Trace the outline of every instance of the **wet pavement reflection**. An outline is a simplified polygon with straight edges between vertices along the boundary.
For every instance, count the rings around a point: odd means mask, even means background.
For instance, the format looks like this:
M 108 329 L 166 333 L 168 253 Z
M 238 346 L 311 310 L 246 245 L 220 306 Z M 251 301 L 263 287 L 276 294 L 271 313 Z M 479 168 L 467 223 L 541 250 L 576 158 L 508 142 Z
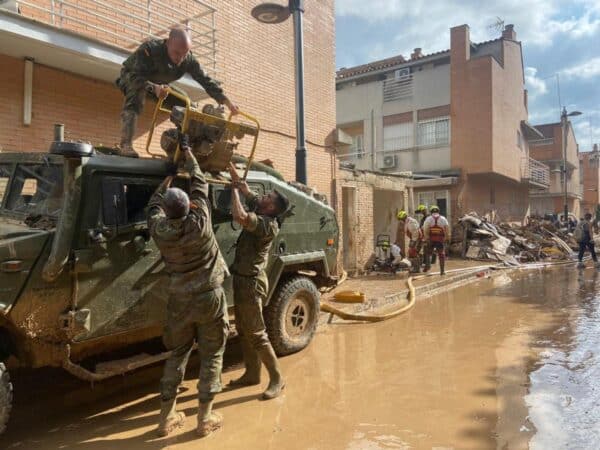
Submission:
M 109 392 L 105 383 L 95 389 L 93 399 L 86 385 L 68 383 L 36 398 L 36 407 L 17 402 L 15 416 L 6 435 L 0 439 L 0 448 L 156 449 L 160 448 L 291 449 L 469 448 L 598 448 L 600 437 L 600 397 L 597 386 L 600 364 L 597 353 L 600 346 L 600 296 L 597 288 L 600 278 L 595 270 L 580 271 L 562 268 L 531 271 L 484 280 L 419 302 L 411 312 L 394 320 L 375 324 L 337 324 L 324 327 L 307 350 L 281 360 L 288 383 L 283 397 L 269 402 L 258 401 L 259 388 L 246 388 L 219 394 L 216 407 L 225 417 L 225 429 L 202 441 L 195 439 L 196 367 L 189 371 L 179 405 L 188 417 L 185 427 L 172 437 L 157 440 L 154 435 L 158 403 L 155 390 L 158 382 L 158 368 L 135 374 L 142 382 L 130 377 L 114 381 L 118 386 Z M 225 382 L 240 375 L 239 367 L 224 373 Z M 38 385 L 49 380 L 37 380 L 36 389 L 47 392 Z M 43 421 L 35 420 L 46 411 Z

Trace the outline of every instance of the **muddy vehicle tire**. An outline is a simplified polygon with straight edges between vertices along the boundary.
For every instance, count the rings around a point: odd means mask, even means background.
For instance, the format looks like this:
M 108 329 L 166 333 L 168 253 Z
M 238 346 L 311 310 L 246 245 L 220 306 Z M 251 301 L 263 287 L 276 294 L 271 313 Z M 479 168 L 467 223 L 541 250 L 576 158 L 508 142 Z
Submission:
M 13 388 L 8 371 L 4 363 L 0 363 L 0 435 L 5 431 L 9 418 L 12 406 Z
M 317 327 L 320 305 L 320 294 L 314 283 L 307 277 L 296 276 L 281 281 L 272 299 L 265 309 L 264 315 L 267 331 L 272 345 L 277 355 L 282 356 L 297 352 L 305 348 L 312 339 Z

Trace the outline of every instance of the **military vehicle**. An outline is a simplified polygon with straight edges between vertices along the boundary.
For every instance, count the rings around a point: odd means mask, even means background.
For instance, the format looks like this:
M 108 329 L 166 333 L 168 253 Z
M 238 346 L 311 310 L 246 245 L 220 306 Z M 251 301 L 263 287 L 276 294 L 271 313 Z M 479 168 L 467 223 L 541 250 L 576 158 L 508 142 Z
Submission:
M 8 373 L 13 367 L 38 368 L 45 366 L 61 367 L 82 380 L 98 381 L 164 360 L 167 355 L 161 343 L 167 296 L 160 253 L 149 235 L 146 222 L 146 206 L 151 195 L 170 170 L 168 161 L 160 159 L 137 159 L 101 154 L 89 144 L 55 141 L 48 153 L 0 153 L 0 431 L 5 428 L 11 406 L 12 388 Z M 272 247 L 268 267 L 270 290 L 264 312 L 270 338 L 277 353 L 283 355 L 298 351 L 308 345 L 316 329 L 319 309 L 319 288 L 333 283 L 338 247 L 338 226 L 334 210 L 319 199 L 286 182 L 273 169 L 255 170 L 252 166 L 246 177 L 250 187 L 260 193 L 276 188 L 287 195 L 294 206 L 293 214 L 286 218 Z M 231 191 L 227 185 L 211 182 L 210 197 L 213 208 L 213 226 L 224 257 L 231 264 L 240 227 L 233 223 L 230 210 Z M 144 347 L 145 353 L 110 359 L 116 352 L 154 342 Z M 230 307 L 232 303 L 231 278 L 225 284 Z M 190 183 L 182 177 L 176 183 Z M 220 177 L 225 180 L 229 175 L 221 172 Z

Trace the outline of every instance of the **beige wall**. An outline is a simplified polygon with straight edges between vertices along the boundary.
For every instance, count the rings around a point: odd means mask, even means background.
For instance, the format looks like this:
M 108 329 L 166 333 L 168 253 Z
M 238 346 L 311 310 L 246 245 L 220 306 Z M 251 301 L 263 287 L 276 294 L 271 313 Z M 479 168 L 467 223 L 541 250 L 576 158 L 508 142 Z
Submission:
M 595 162 L 591 162 L 591 156 L 593 160 L 598 155 L 591 152 L 582 152 L 580 155 L 583 171 L 582 175 L 583 187 L 583 199 L 581 203 L 581 208 L 583 213 L 590 213 L 595 214 L 596 207 L 600 204 L 600 165 L 597 160 Z
M 344 124 L 352 123 L 356 121 L 364 121 L 364 144 L 367 155 L 363 159 L 353 161 L 358 169 L 375 170 L 381 167 L 383 158 L 384 117 L 396 114 L 413 113 L 413 134 L 416 148 L 417 124 L 417 111 L 424 109 L 447 105 L 450 103 L 450 64 L 435 66 L 429 62 L 413 72 L 413 95 L 407 98 L 389 102 L 383 102 L 383 81 L 376 81 L 355 85 L 345 85 L 336 92 L 336 116 L 337 124 L 344 128 Z M 413 149 L 395 152 L 386 152 L 385 155 L 396 154 L 398 158 L 397 172 L 403 171 L 424 172 L 450 170 L 450 147 L 446 147 Z M 377 152 L 374 158 L 372 154 L 373 148 Z M 393 79 L 393 72 L 386 76 Z M 374 122 L 374 136 L 372 129 Z

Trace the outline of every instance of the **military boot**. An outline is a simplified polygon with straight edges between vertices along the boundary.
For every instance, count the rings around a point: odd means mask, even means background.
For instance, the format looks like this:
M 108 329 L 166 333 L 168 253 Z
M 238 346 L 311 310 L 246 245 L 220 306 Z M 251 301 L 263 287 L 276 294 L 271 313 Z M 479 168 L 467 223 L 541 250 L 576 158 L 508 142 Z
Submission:
M 266 400 L 278 397 L 285 386 L 285 383 L 281 375 L 279 364 L 273 348 L 270 346 L 260 347 L 259 354 L 261 359 L 268 371 L 270 379 L 267 389 L 263 393 L 262 398 Z
M 121 139 L 119 147 L 119 156 L 138 158 L 139 156 L 133 148 L 132 143 L 134 133 L 136 128 L 137 116 L 133 111 L 124 110 L 121 114 L 122 129 L 121 130 Z
M 198 420 L 197 433 L 199 437 L 205 437 L 222 427 L 223 421 L 223 417 L 219 414 L 212 411 L 213 402 L 212 400 L 203 404 L 202 401 L 199 405 Z
M 176 398 L 168 401 L 161 401 L 159 423 L 157 432 L 160 437 L 164 437 L 166 436 L 179 427 L 183 426 L 185 419 L 185 414 L 181 412 L 176 412 Z
M 241 377 L 230 381 L 228 385 L 230 387 L 236 387 L 251 386 L 260 384 L 261 378 L 261 363 L 259 355 L 255 349 L 244 335 L 240 335 L 244 362 L 245 366 L 245 371 Z

